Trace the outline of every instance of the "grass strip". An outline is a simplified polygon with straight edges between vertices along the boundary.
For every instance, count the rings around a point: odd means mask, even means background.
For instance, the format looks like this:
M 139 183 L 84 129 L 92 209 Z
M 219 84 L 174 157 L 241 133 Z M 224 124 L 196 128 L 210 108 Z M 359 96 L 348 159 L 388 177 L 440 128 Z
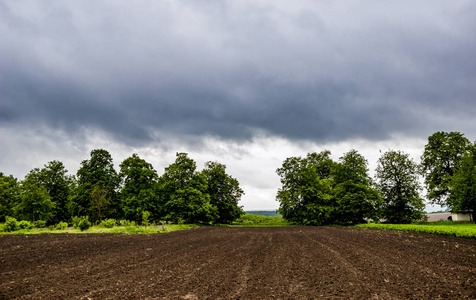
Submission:
M 243 215 L 235 221 L 233 222 L 231 226 L 236 227 L 270 227 L 291 226 L 282 216 L 267 216 L 248 214 L 248 213 Z
M 2 232 L 0 227 L 0 234 L 31 234 L 54 233 L 69 233 L 73 234 L 78 233 L 141 233 L 149 234 L 156 233 L 165 233 L 179 230 L 183 230 L 202 226 L 201 225 L 193 224 L 169 224 L 167 225 L 154 225 L 145 227 L 143 226 L 115 226 L 112 228 L 107 228 L 99 226 L 93 226 L 86 230 L 82 231 L 78 229 L 71 227 L 61 230 L 52 229 L 46 228 L 41 228 L 23 229 L 17 230 L 10 232 Z
M 373 228 L 389 230 L 409 231 L 435 234 L 452 236 L 459 237 L 476 239 L 476 223 L 462 222 L 442 222 L 444 223 L 435 222 L 435 224 L 431 223 L 421 224 L 376 224 L 372 223 L 355 225 L 358 227 L 365 228 Z

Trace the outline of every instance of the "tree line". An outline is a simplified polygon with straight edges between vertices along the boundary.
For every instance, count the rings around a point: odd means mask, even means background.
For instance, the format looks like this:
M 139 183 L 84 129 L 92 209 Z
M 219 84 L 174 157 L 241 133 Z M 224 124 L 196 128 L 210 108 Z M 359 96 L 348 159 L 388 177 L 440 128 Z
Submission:
M 33 168 L 21 182 L 11 175 L 7 176 L 0 172 L 0 222 L 5 222 L 6 217 L 12 217 L 33 222 L 40 220 L 45 221 L 49 224 L 57 224 L 61 222 L 71 222 L 76 217 L 86 217 L 94 223 L 110 218 L 134 221 L 140 224 L 144 218 L 148 221 L 166 221 L 174 223 L 230 223 L 241 216 L 244 212 L 238 204 L 244 192 L 240 187 L 238 180 L 226 173 L 226 166 L 217 162 L 207 162 L 201 172 L 197 171 L 196 162 L 185 153 L 177 153 L 175 162 L 168 166 L 162 176 L 158 176 L 152 165 L 135 154 L 127 158 L 121 163 L 119 173 L 114 168 L 113 161 L 109 151 L 102 149 L 91 150 L 89 159 L 82 161 L 76 175 L 69 175 L 62 162 L 56 160 L 49 162 L 42 168 Z
M 451 208 L 452 210 L 472 213 L 474 219 L 476 212 L 476 143 L 472 143 L 459 132 L 437 132 L 429 137 L 419 164 L 412 160 L 409 155 L 401 151 L 389 150 L 379 158 L 374 179 L 369 176 L 368 161 L 354 149 L 346 153 L 336 162 L 330 158 L 330 151 L 323 151 L 319 153 L 310 153 L 305 157 L 288 157 L 277 170 L 282 186 L 277 193 L 277 199 L 280 203 L 279 211 L 285 219 L 293 223 L 309 225 L 326 225 L 333 224 L 348 225 L 383 220 L 390 223 L 410 223 L 423 219 L 425 203 L 421 195 L 423 188 L 419 181 L 422 175 L 430 203 L 437 204 Z
M 238 203 L 244 193 L 236 179 L 226 173 L 226 166 L 217 162 L 207 162 L 203 170 L 198 173 L 195 161 L 185 153 L 177 153 L 175 162 L 168 166 L 162 176 L 158 176 L 152 165 L 135 154 L 123 161 L 117 173 L 114 167 L 111 155 L 105 149 L 97 149 L 90 152 L 90 159 L 82 161 L 76 175 L 69 175 L 61 161 L 50 161 L 41 168 L 33 168 L 22 181 L 0 172 L 0 222 L 4 222 L 7 216 L 33 222 L 41 220 L 51 224 L 70 222 L 76 217 L 87 217 L 94 222 L 110 218 L 134 221 L 140 224 L 144 220 L 195 223 L 231 223 L 244 213 Z M 331 152 L 310 153 L 305 157 L 291 157 L 286 159 L 277 171 L 282 183 L 276 197 L 280 204 L 278 211 L 286 221 L 298 224 L 317 225 L 339 224 L 346 225 L 383 220 L 393 223 L 409 223 L 423 219 L 425 203 L 421 195 L 420 179 L 423 175 L 428 201 L 459 211 L 472 212 L 474 221 L 476 209 L 476 144 L 472 143 L 459 132 L 437 132 L 429 137 L 419 164 L 410 159 L 409 155 L 401 151 L 389 150 L 379 158 L 374 179 L 369 176 L 368 161 L 356 150 L 351 150 L 335 161 L 330 158 Z

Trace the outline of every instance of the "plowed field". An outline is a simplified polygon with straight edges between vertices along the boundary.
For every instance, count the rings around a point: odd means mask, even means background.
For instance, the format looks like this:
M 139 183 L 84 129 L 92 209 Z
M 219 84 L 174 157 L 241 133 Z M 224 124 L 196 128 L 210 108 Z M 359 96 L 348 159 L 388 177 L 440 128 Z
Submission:
M 0 298 L 51 299 L 104 299 L 108 298 L 161 299 L 349 299 L 476 299 L 476 240 L 415 233 L 347 228 L 301 227 L 256 228 L 214 228 L 193 229 L 165 234 L 144 235 L 140 234 L 74 234 L 0 235 Z

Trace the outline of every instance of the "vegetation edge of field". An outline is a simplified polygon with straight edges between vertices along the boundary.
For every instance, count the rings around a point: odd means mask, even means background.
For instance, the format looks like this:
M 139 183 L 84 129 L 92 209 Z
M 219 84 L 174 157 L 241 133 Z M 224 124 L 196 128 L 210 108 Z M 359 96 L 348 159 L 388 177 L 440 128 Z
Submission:
M 91 234 L 104 233 L 124 233 L 128 234 L 132 233 L 149 234 L 162 233 L 166 233 L 181 230 L 183 230 L 200 227 L 203 225 L 195 224 L 175 224 L 161 225 L 139 226 L 115 226 L 111 228 L 107 228 L 100 226 L 93 226 L 85 230 L 81 230 L 77 228 L 72 227 L 68 227 L 63 229 L 39 228 L 21 229 L 13 231 L 8 232 L 2 230 L 3 224 L 0 224 L 0 235 L 9 234 L 60 234 L 68 233 L 72 234 L 83 233 Z
M 5 230 L 5 223 L 0 224 L 0 234 L 30 234 L 53 233 L 163 233 L 205 226 L 208 224 L 153 224 L 146 226 L 142 226 L 138 225 L 133 222 L 127 222 L 127 226 L 117 225 L 120 223 L 115 220 L 105 220 L 106 225 L 108 221 L 113 221 L 113 226 L 107 226 L 95 225 L 82 230 L 77 226 L 70 226 L 66 223 L 62 223 L 66 225 L 59 228 L 56 226 L 51 226 L 43 228 L 33 228 L 31 224 L 27 222 L 30 227 L 21 229 L 19 226 L 20 222 L 26 222 L 13 219 L 15 230 Z M 249 214 L 245 214 L 230 224 L 211 225 L 209 226 L 254 227 L 269 227 L 292 226 L 280 216 L 273 217 L 267 216 Z
M 408 231 L 426 233 L 468 238 L 476 239 L 476 223 L 466 222 L 431 222 L 433 223 L 415 224 L 378 224 L 372 223 L 355 225 L 358 227 L 363 228 L 371 228 L 389 230 Z

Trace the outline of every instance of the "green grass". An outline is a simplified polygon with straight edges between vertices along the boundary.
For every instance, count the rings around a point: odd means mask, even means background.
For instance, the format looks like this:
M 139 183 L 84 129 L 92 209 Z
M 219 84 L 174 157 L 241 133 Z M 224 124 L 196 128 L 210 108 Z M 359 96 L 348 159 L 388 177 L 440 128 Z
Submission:
M 30 234 L 53 233 L 119 233 L 165 233 L 179 230 L 183 230 L 201 226 L 202 225 L 190 224 L 178 224 L 156 225 L 146 226 L 148 227 L 140 226 L 115 226 L 112 228 L 106 228 L 98 226 L 93 226 L 86 230 L 82 231 L 73 227 L 69 227 L 63 230 L 51 230 L 47 228 L 43 228 L 39 229 L 38 228 L 17 230 L 12 232 L 3 232 L 3 224 L 0 224 L 0 234 Z
M 359 227 L 364 228 L 373 228 L 391 230 L 410 231 L 436 234 L 452 236 L 459 237 L 472 238 L 476 239 L 476 223 L 472 222 L 432 222 L 430 223 L 406 224 L 372 224 L 374 223 L 356 225 Z
M 273 217 L 269 216 L 255 215 L 246 213 L 234 222 L 233 222 L 231 226 L 238 227 L 264 227 L 285 226 L 289 226 L 291 225 L 280 216 L 275 216 Z

